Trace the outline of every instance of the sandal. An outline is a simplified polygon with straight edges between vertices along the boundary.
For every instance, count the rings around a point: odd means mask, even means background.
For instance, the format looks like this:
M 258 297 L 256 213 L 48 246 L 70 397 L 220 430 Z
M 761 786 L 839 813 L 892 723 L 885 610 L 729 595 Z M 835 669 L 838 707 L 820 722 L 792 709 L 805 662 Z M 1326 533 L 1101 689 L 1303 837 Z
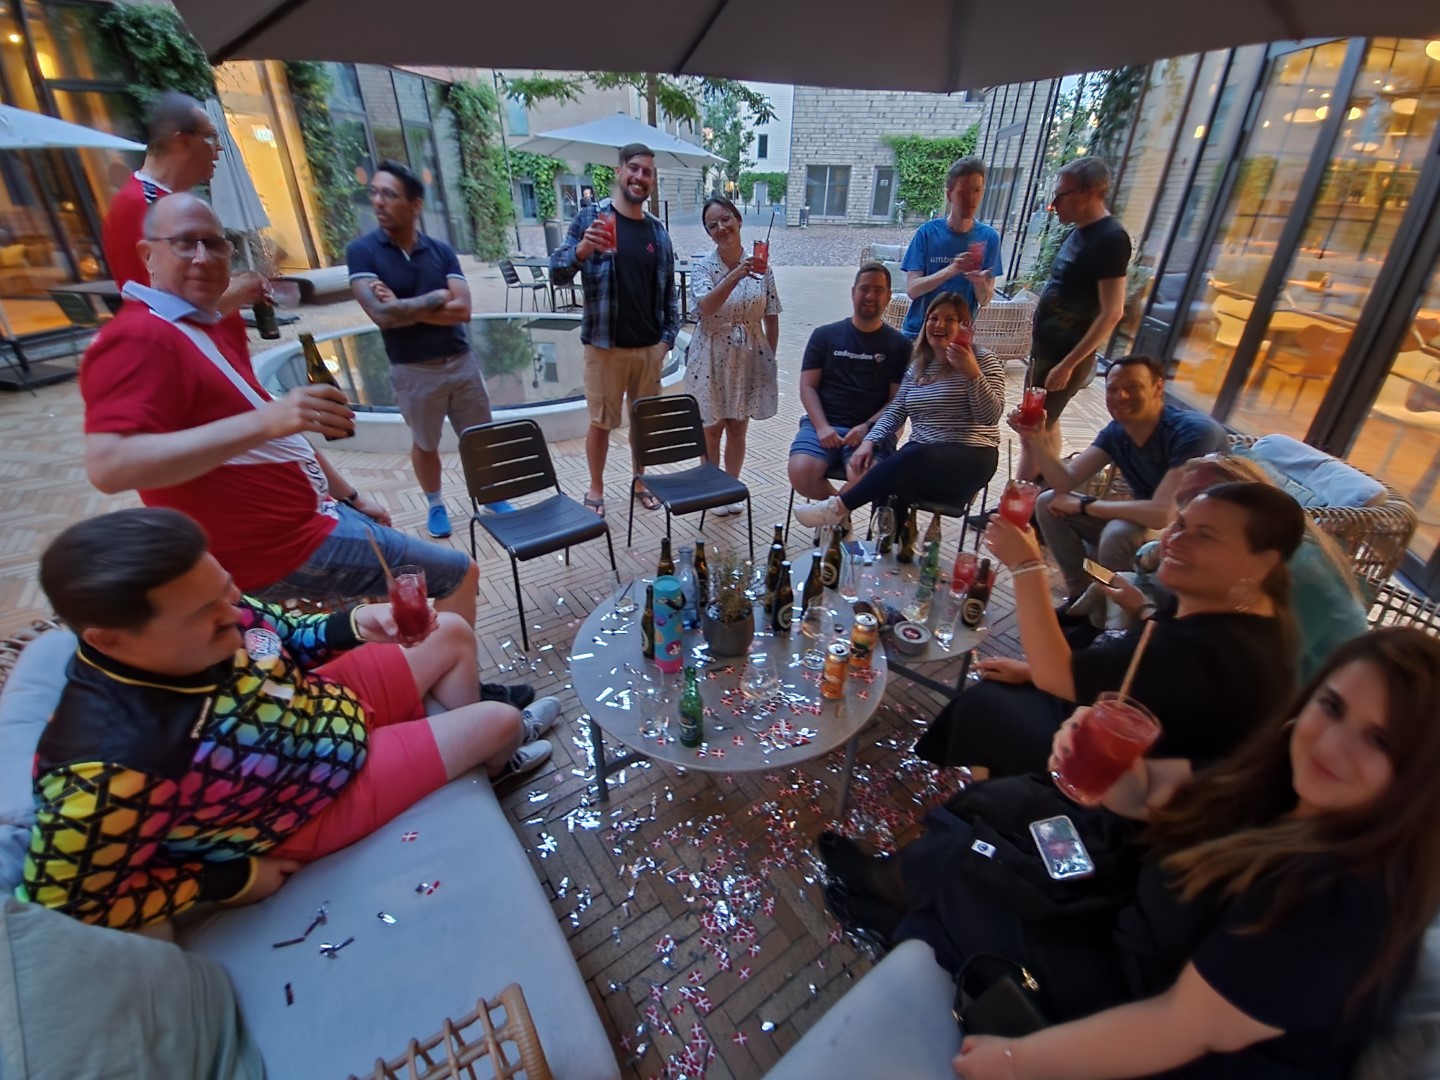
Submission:
M 603 519 L 605 516 L 605 506 L 603 496 L 592 499 L 588 494 L 583 497 L 583 504 L 585 508 L 592 511 L 599 517 Z
M 659 509 L 662 505 L 660 499 L 647 489 L 636 493 L 638 498 L 645 509 L 652 511 Z

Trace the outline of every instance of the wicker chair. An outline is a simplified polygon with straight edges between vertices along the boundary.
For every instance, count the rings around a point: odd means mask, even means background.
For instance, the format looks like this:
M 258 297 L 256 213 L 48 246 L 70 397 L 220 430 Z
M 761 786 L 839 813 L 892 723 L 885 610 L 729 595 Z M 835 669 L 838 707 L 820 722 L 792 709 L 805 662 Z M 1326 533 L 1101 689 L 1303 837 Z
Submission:
M 1330 535 L 1348 556 L 1358 576 L 1388 579 L 1398 569 L 1417 526 L 1417 516 L 1413 505 L 1397 491 L 1381 481 L 1386 493 L 1386 502 L 1380 506 L 1350 507 L 1307 507 L 1306 511 L 1321 529 Z M 1084 486 L 1083 493 L 1110 499 L 1127 499 L 1132 495 L 1120 472 L 1111 465 L 1100 471 Z M 1257 440 L 1256 436 L 1230 434 L 1231 448 L 1252 446 Z
M 1370 629 L 1411 626 L 1440 636 L 1440 602 L 1433 601 L 1418 597 L 1386 578 L 1376 575 L 1367 578 L 1365 583 L 1374 596 L 1368 615 Z

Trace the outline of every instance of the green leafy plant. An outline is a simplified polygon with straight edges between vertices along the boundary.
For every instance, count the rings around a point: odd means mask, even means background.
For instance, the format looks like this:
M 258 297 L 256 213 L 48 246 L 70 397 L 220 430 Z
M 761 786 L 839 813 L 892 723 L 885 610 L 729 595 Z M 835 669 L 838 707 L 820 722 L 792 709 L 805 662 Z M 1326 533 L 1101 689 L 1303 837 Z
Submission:
M 472 80 L 451 83 L 445 90 L 445 106 L 455 119 L 462 171 L 460 189 L 474 233 L 476 258 L 488 260 L 500 258 L 507 252 L 506 224 L 514 215 L 506 172 L 500 130 L 496 119 L 498 103 L 495 93 L 488 87 Z
M 948 171 L 954 160 L 975 153 L 978 136 L 978 125 L 973 125 L 957 138 L 930 138 L 916 135 L 906 136 L 887 136 L 882 140 L 895 152 L 897 179 L 897 199 L 903 202 L 908 213 L 915 213 L 928 218 L 943 211 L 945 206 L 945 182 Z
M 513 172 L 516 177 L 528 177 L 534 181 L 538 216 L 542 221 L 555 218 L 557 214 L 557 198 L 555 186 L 556 177 L 568 169 L 566 163 L 557 159 L 528 152 L 511 150 L 510 154 Z
M 358 234 L 359 224 L 354 198 L 359 186 L 347 163 L 360 157 L 360 148 L 346 143 L 346 138 L 334 125 L 328 103 L 333 82 L 329 69 L 324 63 L 313 61 L 289 61 L 284 67 L 301 132 L 307 163 L 313 184 L 312 193 L 318 209 L 320 230 L 326 253 L 331 261 L 338 264 L 344 260 L 346 245 Z
M 728 182 L 738 183 L 745 171 L 757 163 L 749 154 L 752 131 L 751 111 L 734 86 L 725 86 L 706 97 L 704 104 L 703 141 L 705 148 L 720 157 L 723 163 L 719 168 L 723 187 Z
M 772 202 L 781 201 L 785 198 L 788 182 L 788 174 L 783 172 L 741 172 L 739 180 L 739 190 L 743 201 L 749 203 L 753 197 L 755 185 L 761 182 L 766 183 Z
M 151 103 L 162 90 L 174 89 L 202 101 L 216 94 L 214 73 L 205 53 L 190 33 L 176 10 L 168 4 L 121 4 L 108 5 L 97 18 L 97 27 L 108 36 L 114 49 L 125 57 L 136 80 L 126 87 L 126 94 L 136 119 L 143 125 Z
M 733 551 L 716 552 L 710 562 L 710 616 L 722 622 L 735 622 L 752 616 L 753 601 L 749 592 L 751 569 L 748 560 L 743 560 Z
M 606 197 L 613 188 L 616 174 L 616 169 L 612 167 L 598 164 L 591 164 L 587 170 L 590 177 L 596 200 Z

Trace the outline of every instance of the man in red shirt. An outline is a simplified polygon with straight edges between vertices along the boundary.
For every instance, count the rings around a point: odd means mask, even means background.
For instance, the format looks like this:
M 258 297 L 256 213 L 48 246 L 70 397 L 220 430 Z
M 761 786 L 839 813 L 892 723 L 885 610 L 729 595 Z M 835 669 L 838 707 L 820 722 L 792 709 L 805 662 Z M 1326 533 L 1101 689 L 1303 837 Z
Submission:
M 102 248 L 113 279 L 121 289 L 131 280 L 150 285 L 150 275 L 139 249 L 143 219 L 150 206 L 167 194 L 187 191 L 212 179 L 221 151 L 220 136 L 202 105 L 190 96 L 174 91 L 165 91 L 153 105 L 147 127 L 147 154 L 143 163 L 112 200 L 102 228 Z M 262 298 L 267 287 L 262 276 L 250 271 L 235 275 L 218 304 L 218 311 L 227 315 Z

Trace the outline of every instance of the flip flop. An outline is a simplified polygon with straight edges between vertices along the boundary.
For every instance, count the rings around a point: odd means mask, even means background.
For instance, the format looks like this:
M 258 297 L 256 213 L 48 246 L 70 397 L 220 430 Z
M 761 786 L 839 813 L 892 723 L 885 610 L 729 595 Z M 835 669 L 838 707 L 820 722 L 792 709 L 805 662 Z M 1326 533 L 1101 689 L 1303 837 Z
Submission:
M 645 509 L 653 511 L 659 509 L 662 505 L 660 500 L 651 492 L 648 489 L 637 493 L 637 497 L 640 501 Z
M 603 496 L 597 499 L 593 499 L 587 495 L 583 497 L 583 504 L 585 508 L 590 510 L 603 519 L 605 516 L 605 506 Z

